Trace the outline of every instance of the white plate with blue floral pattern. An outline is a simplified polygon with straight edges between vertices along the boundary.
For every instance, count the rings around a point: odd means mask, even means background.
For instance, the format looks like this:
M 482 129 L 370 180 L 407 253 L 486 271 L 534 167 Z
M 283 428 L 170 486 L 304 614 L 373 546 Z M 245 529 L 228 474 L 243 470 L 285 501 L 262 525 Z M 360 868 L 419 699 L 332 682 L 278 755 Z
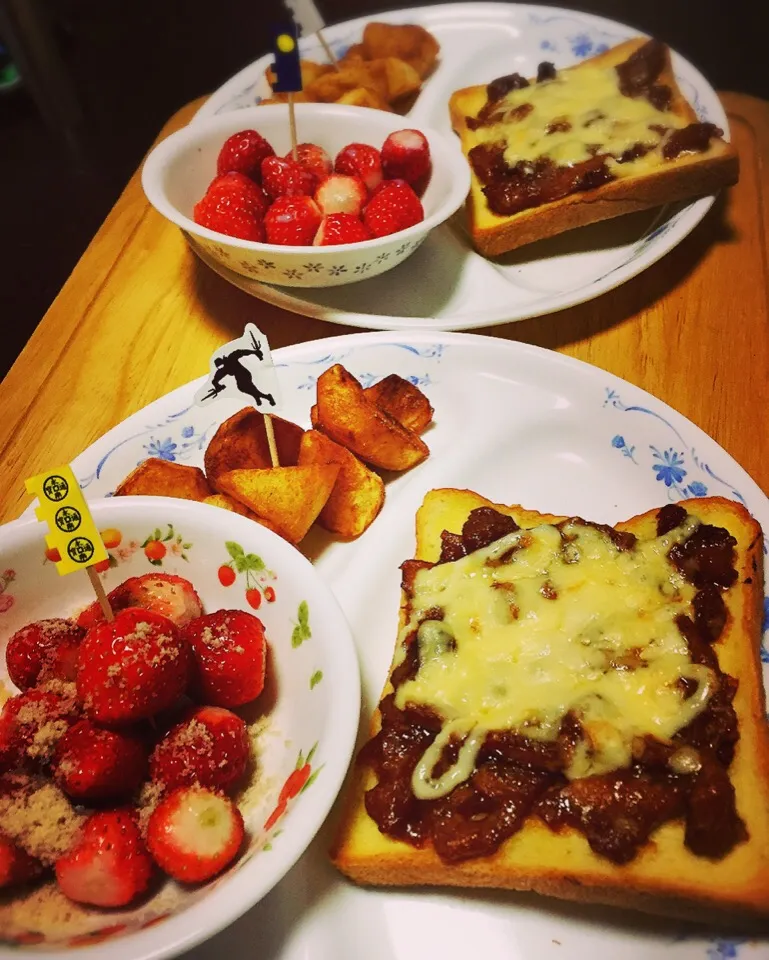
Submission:
M 477 335 L 415 331 L 349 335 L 275 350 L 286 416 L 308 426 L 318 375 L 339 361 L 366 385 L 394 371 L 420 385 L 435 408 L 435 422 L 424 435 L 432 454 L 422 465 L 389 481 L 383 512 L 359 541 L 342 543 L 314 530 L 303 544 L 336 595 L 352 628 L 361 659 L 365 718 L 376 701 L 390 661 L 399 605 L 399 564 L 414 552 L 414 515 L 427 489 L 444 486 L 467 487 L 500 502 L 520 502 L 538 510 L 613 522 L 668 502 L 694 496 L 721 495 L 741 501 L 769 531 L 769 500 L 739 465 L 701 430 L 651 395 L 597 368 L 537 347 Z M 497 892 L 373 891 L 356 888 L 337 875 L 327 860 L 329 825 L 306 855 L 266 899 L 229 928 L 188 955 L 198 960 L 253 958 L 256 947 L 260 960 L 462 960 L 480 954 L 487 960 L 592 960 L 597 956 L 629 960 L 768 960 L 769 944 L 732 937 L 728 930 L 710 934 L 686 925 L 533 896 Z M 107 496 L 133 467 L 148 456 L 201 465 L 206 444 L 219 422 L 240 406 L 233 400 L 202 408 L 192 404 L 197 381 L 172 392 L 126 420 L 79 456 L 73 465 L 89 497 Z M 769 683 L 769 647 L 765 633 L 761 660 Z
M 290 311 L 345 325 L 381 329 L 427 328 L 445 330 L 477 328 L 547 314 L 593 298 L 639 274 L 684 239 L 708 212 L 714 197 L 704 197 L 693 202 L 618 218 L 526 247 L 493 261 L 475 254 L 464 231 L 463 211 L 431 234 L 421 248 L 394 271 L 377 278 L 334 288 L 301 290 L 280 287 L 280 271 L 276 267 L 274 284 L 248 279 L 202 257 L 208 265 L 244 291 Z M 323 33 L 337 56 L 359 40 L 368 20 L 423 24 L 441 42 L 440 64 L 424 86 L 404 124 L 417 127 L 421 124 L 451 134 L 447 103 L 452 91 L 515 71 L 531 76 L 543 59 L 563 68 L 638 34 L 632 27 L 584 13 L 537 5 L 478 2 L 435 5 L 364 17 L 327 28 Z M 213 94 L 196 115 L 205 117 L 253 105 L 271 94 L 263 73 L 273 58 L 269 54 L 239 72 Z M 714 122 L 728 134 L 728 121 L 716 94 L 702 75 L 677 53 L 672 59 L 678 83 L 701 119 Z M 325 54 L 314 36 L 300 41 L 302 56 L 324 62 Z

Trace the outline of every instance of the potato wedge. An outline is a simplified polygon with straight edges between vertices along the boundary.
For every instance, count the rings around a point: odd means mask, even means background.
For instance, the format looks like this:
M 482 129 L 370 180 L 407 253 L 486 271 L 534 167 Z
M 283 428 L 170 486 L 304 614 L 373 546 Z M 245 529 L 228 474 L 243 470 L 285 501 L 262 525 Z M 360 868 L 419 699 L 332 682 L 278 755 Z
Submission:
M 420 75 L 411 64 L 397 57 L 387 57 L 381 60 L 387 84 L 387 102 L 392 104 L 419 91 L 422 83 Z M 373 61 L 371 67 L 378 61 Z
M 424 27 L 417 25 L 397 25 L 379 22 L 369 22 L 364 29 L 362 43 L 367 59 L 371 60 L 387 57 L 396 57 L 410 64 L 423 79 L 434 69 L 440 48 L 438 41 Z
M 374 91 L 363 87 L 358 87 L 349 90 L 337 99 L 337 103 L 352 105 L 392 112 L 391 106 Z
M 206 498 L 203 502 L 238 514 L 246 517 L 261 525 L 266 527 L 274 532 L 277 532 L 273 524 L 261 517 L 232 497 L 225 494 L 215 494 Z
M 271 462 L 263 415 L 252 407 L 245 407 L 221 424 L 209 443 L 204 456 L 204 464 L 209 483 L 218 490 L 218 476 L 235 469 L 271 467 Z M 284 466 L 296 465 L 301 437 L 303 430 L 298 425 L 273 415 L 272 420 L 280 464 Z
M 218 477 L 219 488 L 271 523 L 279 534 L 296 545 L 303 538 L 330 496 L 340 468 L 338 464 L 314 463 L 300 466 L 291 466 L 263 469 L 235 469 Z
M 424 393 L 414 384 L 396 374 L 391 374 L 364 390 L 366 397 L 408 429 L 420 433 L 426 429 L 433 417 L 433 408 Z
M 358 62 L 367 59 L 365 49 L 362 43 L 358 43 L 350 46 L 342 57 L 338 61 L 339 64 L 345 64 L 349 62 Z
M 385 66 L 381 63 L 372 69 L 372 64 L 362 61 L 352 61 L 329 73 L 320 76 L 305 88 L 305 93 L 310 99 L 322 102 L 335 102 L 348 91 L 361 87 L 374 91 L 380 99 L 388 102 L 388 83 Z
M 385 493 L 382 479 L 361 462 L 354 454 L 319 431 L 309 429 L 302 437 L 299 454 L 299 464 L 320 463 L 339 464 L 339 471 L 331 494 L 318 517 L 318 521 L 324 528 L 347 538 L 357 538 L 368 528 L 380 511 L 384 502 Z
M 430 454 L 427 446 L 418 436 L 367 398 L 361 385 L 342 365 L 336 363 L 319 377 L 317 386 L 318 426 L 327 436 L 351 450 L 367 463 L 389 470 L 401 471 L 420 463 Z
M 120 484 L 115 491 L 115 496 L 132 496 L 141 495 L 170 497 L 198 501 L 202 501 L 211 495 L 212 491 L 203 472 L 200 468 L 157 458 L 149 458 L 135 468 Z

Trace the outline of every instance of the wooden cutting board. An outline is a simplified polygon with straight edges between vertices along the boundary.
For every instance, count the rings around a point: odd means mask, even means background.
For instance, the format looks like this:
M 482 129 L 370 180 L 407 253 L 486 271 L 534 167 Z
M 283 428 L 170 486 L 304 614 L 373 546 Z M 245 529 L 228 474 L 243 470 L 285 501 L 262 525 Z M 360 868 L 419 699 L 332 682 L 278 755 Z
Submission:
M 244 322 L 254 320 L 267 334 L 273 347 L 351 332 L 344 327 L 286 313 L 240 292 L 198 262 L 177 230 L 148 206 L 136 173 L 0 388 L 0 465 L 3 494 L 0 521 L 16 517 L 26 504 L 23 480 L 48 466 L 70 460 L 111 427 L 157 397 L 207 371 L 207 360 L 215 347 L 241 333 Z M 742 94 L 723 94 L 743 168 L 739 184 L 722 195 L 703 222 L 677 248 L 644 273 L 598 299 L 558 313 L 481 331 L 491 336 L 527 341 L 583 359 L 643 387 L 683 413 L 717 440 L 769 493 L 769 103 Z M 187 123 L 201 101 L 186 106 L 169 121 L 161 137 Z

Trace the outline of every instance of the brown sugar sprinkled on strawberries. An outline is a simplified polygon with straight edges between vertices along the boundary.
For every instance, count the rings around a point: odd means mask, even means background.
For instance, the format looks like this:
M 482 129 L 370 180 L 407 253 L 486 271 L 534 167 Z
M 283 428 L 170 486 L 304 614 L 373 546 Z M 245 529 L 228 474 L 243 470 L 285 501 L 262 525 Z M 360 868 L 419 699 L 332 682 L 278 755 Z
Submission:
M 152 814 L 162 798 L 165 791 L 165 787 L 163 783 L 158 781 L 146 781 L 141 788 L 136 804 L 138 825 L 143 836 L 146 836 L 147 825 Z
M 25 851 L 47 865 L 51 865 L 69 850 L 77 838 L 86 816 L 77 812 L 63 792 L 51 782 L 44 779 L 23 774 L 8 774 L 0 782 L 0 819 L 5 833 Z
M 50 720 L 42 724 L 34 734 L 30 743 L 26 749 L 26 754 L 31 758 L 45 761 L 50 760 L 57 744 L 67 731 L 70 725 L 68 721 L 63 719 Z

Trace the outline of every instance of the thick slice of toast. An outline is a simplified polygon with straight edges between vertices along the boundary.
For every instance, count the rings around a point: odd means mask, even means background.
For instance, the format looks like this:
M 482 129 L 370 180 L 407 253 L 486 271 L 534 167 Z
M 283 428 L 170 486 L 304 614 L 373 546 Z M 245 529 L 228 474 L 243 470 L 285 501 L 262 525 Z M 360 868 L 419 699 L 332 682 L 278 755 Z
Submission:
M 695 855 L 684 845 L 684 827 L 680 818 L 661 825 L 631 861 L 619 866 L 594 852 L 581 832 L 570 828 L 554 833 L 538 817 L 529 815 L 520 831 L 507 839 L 494 854 L 451 864 L 440 859 L 429 841 L 420 848 L 383 834 L 365 810 L 364 793 L 377 783 L 375 774 L 360 762 L 354 769 L 332 858 L 339 869 L 358 883 L 376 885 L 430 885 L 528 890 L 567 899 L 625 906 L 643 911 L 709 922 L 723 918 L 750 929 L 769 926 L 769 737 L 759 655 L 763 585 L 763 540 L 760 527 L 741 505 L 719 498 L 700 498 L 682 503 L 690 517 L 726 529 L 735 538 L 734 565 L 739 577 L 723 594 L 728 613 L 725 628 L 714 645 L 720 669 L 740 681 L 733 704 L 738 721 L 739 739 L 729 771 L 737 810 L 747 828 L 748 837 L 719 860 Z M 558 522 L 565 518 L 536 513 L 517 506 L 499 506 L 470 491 L 443 489 L 429 492 L 417 514 L 415 558 L 433 563 L 440 557 L 442 531 L 459 532 L 472 509 L 486 506 L 513 517 L 523 529 Z M 657 509 L 617 524 L 616 530 L 632 532 L 641 540 L 657 535 Z M 371 737 L 382 727 L 379 709 L 372 718 Z M 406 622 L 408 601 L 406 594 L 401 609 L 401 627 Z M 394 691 L 388 679 L 382 698 Z M 401 661 L 397 651 L 393 665 Z
M 470 235 L 479 252 L 487 256 L 496 256 L 524 245 L 583 225 L 672 202 L 710 194 L 737 181 L 739 170 L 738 157 L 733 147 L 718 136 L 713 137 L 704 152 L 681 152 L 675 159 L 661 160 L 662 143 L 647 156 L 612 167 L 618 179 L 507 215 L 493 212 L 483 191 L 484 186 L 473 169 L 471 187 L 467 203 Z M 459 137 L 466 156 L 479 144 L 492 142 L 497 133 L 490 127 L 471 128 L 487 101 L 487 87 L 473 86 L 456 91 L 450 99 L 449 106 L 452 124 Z M 633 97 L 633 111 L 645 104 L 649 109 L 648 124 L 679 127 L 698 122 L 695 111 L 682 94 L 675 80 L 667 47 L 663 47 L 665 64 L 655 83 L 670 90 L 670 98 L 663 111 L 656 111 L 644 97 Z M 573 67 L 558 71 L 554 82 L 566 84 L 575 78 L 585 80 L 585 72 L 620 66 L 648 42 L 646 38 L 637 38 L 623 43 Z M 556 135 L 561 139 L 587 136 L 582 126 L 586 110 L 600 107 L 600 103 L 581 102 L 590 93 L 588 84 L 581 88 L 577 102 L 566 101 L 573 111 L 574 130 Z M 548 116 L 539 108 L 524 116 L 523 123 L 533 126 L 540 124 L 542 148 L 549 150 L 556 141 L 547 131 Z M 514 91 L 515 103 L 537 103 L 539 84 L 533 80 L 528 88 Z M 516 157 L 505 153 L 508 164 L 514 164 Z

